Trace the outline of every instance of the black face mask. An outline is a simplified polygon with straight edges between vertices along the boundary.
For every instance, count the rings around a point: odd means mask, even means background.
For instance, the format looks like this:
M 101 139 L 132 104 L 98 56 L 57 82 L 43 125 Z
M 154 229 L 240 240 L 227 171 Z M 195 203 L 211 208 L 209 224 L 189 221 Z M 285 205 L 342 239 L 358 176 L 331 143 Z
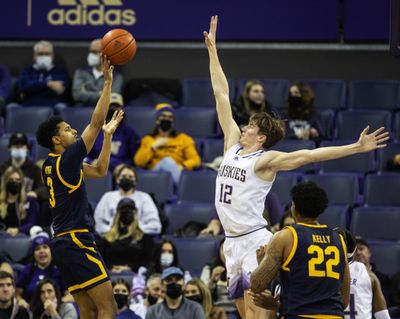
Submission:
M 118 309 L 124 308 L 123 307 L 128 305 L 128 295 L 122 294 L 114 294 L 114 297 L 117 304 Z
M 134 220 L 134 212 L 130 210 L 126 210 L 124 211 L 120 211 L 120 222 L 125 225 L 127 226 L 131 224 Z
M 180 297 L 183 293 L 182 289 L 182 285 L 177 283 L 171 283 L 166 286 L 166 294 L 169 298 L 174 299 L 176 299 Z
M 302 97 L 300 96 L 296 96 L 289 94 L 288 101 L 290 107 L 294 108 L 298 108 L 303 106 L 304 102 Z
M 156 304 L 156 303 L 158 300 L 159 299 L 155 297 L 150 294 L 147 296 L 147 300 L 150 305 L 152 305 Z
M 159 122 L 159 126 L 161 130 L 165 132 L 169 130 L 173 127 L 173 123 L 174 123 L 172 120 L 162 119 Z
M 126 192 L 127 191 L 135 188 L 136 186 L 136 182 L 130 179 L 126 178 L 122 178 L 119 183 L 118 185 L 122 190 Z
M 13 195 L 17 195 L 20 192 L 22 185 L 20 182 L 9 181 L 7 184 L 7 192 L 8 192 Z
M 201 295 L 200 294 L 198 295 L 194 295 L 185 297 L 188 299 L 199 303 L 202 304 L 203 299 Z

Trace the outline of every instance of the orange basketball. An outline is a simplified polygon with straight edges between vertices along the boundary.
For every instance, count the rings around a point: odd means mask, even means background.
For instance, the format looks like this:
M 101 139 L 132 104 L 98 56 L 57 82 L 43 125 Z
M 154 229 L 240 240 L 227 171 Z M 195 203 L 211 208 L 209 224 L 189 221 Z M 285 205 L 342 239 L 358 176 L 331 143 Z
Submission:
M 102 53 L 107 56 L 110 61 L 112 65 L 119 65 L 124 64 L 131 60 L 135 56 L 136 52 L 136 42 L 134 38 L 131 33 L 123 29 L 113 29 L 105 34 L 102 39 Z

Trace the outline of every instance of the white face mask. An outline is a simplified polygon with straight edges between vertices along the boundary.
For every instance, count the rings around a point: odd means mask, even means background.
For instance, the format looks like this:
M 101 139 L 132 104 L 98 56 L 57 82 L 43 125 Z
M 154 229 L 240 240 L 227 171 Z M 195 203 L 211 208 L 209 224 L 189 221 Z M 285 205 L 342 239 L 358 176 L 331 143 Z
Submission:
M 162 267 L 169 267 L 173 262 L 174 258 L 173 254 L 169 253 L 163 253 L 161 254 L 160 263 Z
M 90 67 L 95 67 L 99 65 L 100 65 L 100 55 L 92 52 L 90 52 L 87 57 L 87 62 Z
M 38 56 L 36 59 L 36 64 L 39 69 L 49 70 L 52 65 L 52 57 L 50 56 Z
M 28 150 L 24 148 L 11 148 L 11 155 L 12 159 L 14 159 L 18 161 L 23 160 L 25 160 L 27 156 L 28 152 Z

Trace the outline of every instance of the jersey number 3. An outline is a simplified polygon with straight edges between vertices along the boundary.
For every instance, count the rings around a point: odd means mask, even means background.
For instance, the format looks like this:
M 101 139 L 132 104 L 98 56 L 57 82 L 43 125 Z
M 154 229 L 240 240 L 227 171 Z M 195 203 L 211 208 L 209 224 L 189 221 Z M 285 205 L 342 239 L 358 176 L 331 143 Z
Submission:
M 307 250 L 308 254 L 313 256 L 308 262 L 309 277 L 328 277 L 336 279 L 340 279 L 340 274 L 334 271 L 333 267 L 338 265 L 340 261 L 340 256 L 339 249 L 335 246 L 329 246 L 324 249 L 319 246 L 315 245 L 310 245 Z M 320 266 L 325 263 L 325 269 L 327 270 L 322 270 L 323 267 L 318 267 L 319 269 L 318 271 L 315 266 Z
M 56 203 L 55 200 L 55 196 L 53 184 L 53 179 L 52 181 L 51 177 L 47 177 L 47 185 L 49 188 L 49 202 L 51 207 L 54 208 Z
M 220 194 L 219 201 L 220 202 L 228 204 L 231 204 L 231 201 L 230 196 L 232 195 L 233 187 L 230 185 L 225 184 L 221 184 L 220 190 Z

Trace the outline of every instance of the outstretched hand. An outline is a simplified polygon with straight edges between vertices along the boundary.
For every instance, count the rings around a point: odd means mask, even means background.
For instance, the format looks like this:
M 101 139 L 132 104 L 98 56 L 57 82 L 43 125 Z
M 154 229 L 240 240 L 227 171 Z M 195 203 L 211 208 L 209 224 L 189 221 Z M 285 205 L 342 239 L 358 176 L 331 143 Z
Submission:
M 379 148 L 383 148 L 387 146 L 387 144 L 382 144 L 386 141 L 389 140 L 389 133 L 382 127 L 378 129 L 372 133 L 368 134 L 369 128 L 371 127 L 367 126 L 362 132 L 357 143 L 358 143 L 360 147 L 362 152 L 368 152 Z
M 105 81 L 109 81 L 112 82 L 113 78 L 113 68 L 114 68 L 111 64 L 106 55 L 101 55 L 101 62 L 102 70 L 104 78 Z
M 215 48 L 216 46 L 216 35 L 218 19 L 218 16 L 212 16 L 211 18 L 209 32 L 205 31 L 203 31 L 203 36 L 204 34 L 205 41 L 207 48 Z
M 118 127 L 123 118 L 124 112 L 121 110 L 116 110 L 113 115 L 111 119 L 108 123 L 103 125 L 103 129 L 105 135 L 106 134 L 112 135 Z

